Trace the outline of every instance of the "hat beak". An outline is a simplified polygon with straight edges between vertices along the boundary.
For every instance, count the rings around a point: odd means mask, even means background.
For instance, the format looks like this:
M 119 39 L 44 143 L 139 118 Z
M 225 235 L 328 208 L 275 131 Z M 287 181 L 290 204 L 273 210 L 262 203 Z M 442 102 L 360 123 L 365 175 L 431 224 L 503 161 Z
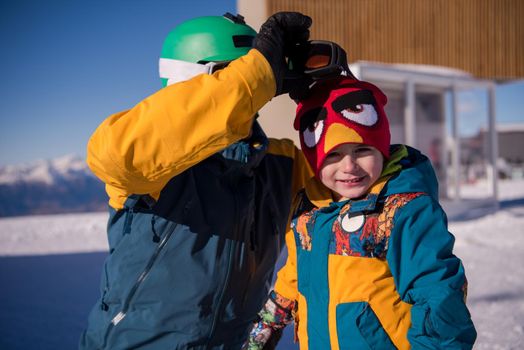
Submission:
M 324 152 L 326 154 L 336 147 L 342 144 L 353 143 L 363 143 L 363 139 L 355 130 L 339 123 L 335 123 L 330 125 L 325 135 Z

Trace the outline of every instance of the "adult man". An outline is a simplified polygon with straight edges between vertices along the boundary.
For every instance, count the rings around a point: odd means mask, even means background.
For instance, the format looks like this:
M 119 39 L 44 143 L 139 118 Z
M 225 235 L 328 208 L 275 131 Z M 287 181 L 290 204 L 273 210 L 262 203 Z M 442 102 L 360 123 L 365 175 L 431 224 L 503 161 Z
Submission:
M 256 37 L 252 50 L 250 43 L 256 33 L 237 16 L 198 18 L 180 25 L 166 39 L 160 64 L 160 72 L 166 87 L 141 102 L 131 110 L 113 115 L 100 125 L 88 144 L 88 164 L 95 174 L 105 182 L 111 208 L 108 229 L 110 254 L 105 263 L 101 285 L 102 295 L 90 314 L 88 327 L 79 342 L 82 349 L 240 349 L 266 297 L 275 263 L 283 245 L 284 235 L 295 192 L 309 176 L 309 171 L 300 154 L 290 141 L 268 140 L 255 119 L 256 112 L 274 96 L 289 91 L 283 79 L 286 71 L 285 58 L 298 43 L 307 41 L 311 19 L 298 13 L 278 13 L 269 18 Z M 212 74 L 200 74 L 188 81 L 188 69 L 195 74 L 212 71 L 221 68 Z

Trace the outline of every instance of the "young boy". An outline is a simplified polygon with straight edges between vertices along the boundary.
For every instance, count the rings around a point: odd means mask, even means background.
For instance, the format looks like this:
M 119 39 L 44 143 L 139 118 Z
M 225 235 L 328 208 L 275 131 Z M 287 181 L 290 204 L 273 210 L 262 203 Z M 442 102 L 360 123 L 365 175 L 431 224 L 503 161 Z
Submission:
M 454 237 L 447 231 L 447 219 L 438 202 L 437 181 L 429 160 L 415 149 L 401 145 L 390 146 L 390 130 L 384 109 L 387 99 L 380 89 L 369 83 L 342 77 L 315 85 L 309 98 L 299 102 L 294 126 L 300 133 L 302 151 L 316 175 L 304 189 L 287 236 L 288 260 L 279 272 L 277 281 L 250 335 L 247 349 L 262 349 L 270 335 L 293 321 L 301 349 L 407 349 L 411 348 L 438 349 L 470 349 L 476 338 L 476 332 L 465 304 L 466 280 L 461 262 L 452 252 Z

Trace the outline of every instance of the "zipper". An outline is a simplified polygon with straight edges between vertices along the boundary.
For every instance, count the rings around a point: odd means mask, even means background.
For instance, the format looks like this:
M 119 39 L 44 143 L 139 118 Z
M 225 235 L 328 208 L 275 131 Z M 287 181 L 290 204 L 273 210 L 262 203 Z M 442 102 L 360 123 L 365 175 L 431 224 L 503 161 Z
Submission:
M 101 310 L 106 311 L 108 311 L 109 307 L 107 303 L 106 302 L 106 296 L 108 292 L 109 288 L 109 280 L 107 270 L 107 266 L 108 265 L 104 264 L 104 272 L 103 270 L 105 282 L 104 284 L 104 288 L 101 299 L 101 307 L 100 305 Z
M 212 341 L 211 340 L 214 334 L 219 317 L 221 314 L 222 304 L 226 289 L 227 289 L 229 279 L 231 271 L 232 264 L 234 251 L 234 246 L 235 242 L 229 239 L 229 247 L 228 262 L 226 276 L 223 283 L 220 293 L 217 305 L 217 310 L 215 313 L 210 331 L 208 337 L 208 341 Z
M 113 317 L 106 333 L 105 339 L 107 339 L 112 329 L 120 323 L 126 316 L 131 302 L 140 286 L 148 276 L 156 260 L 168 241 L 171 236 L 174 232 L 178 224 L 171 221 L 171 227 L 166 235 L 161 239 L 156 248 L 153 254 L 150 258 L 146 266 L 142 272 L 137 279 L 135 283 L 131 289 L 125 300 L 121 310 Z

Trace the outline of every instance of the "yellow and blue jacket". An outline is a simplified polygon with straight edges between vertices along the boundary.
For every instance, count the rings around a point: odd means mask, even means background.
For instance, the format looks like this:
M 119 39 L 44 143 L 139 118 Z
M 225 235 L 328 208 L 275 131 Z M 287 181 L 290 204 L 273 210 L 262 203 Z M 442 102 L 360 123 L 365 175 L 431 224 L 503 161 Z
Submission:
M 258 340 L 261 345 L 272 330 L 277 329 L 294 319 L 301 350 L 316 349 L 471 349 L 476 338 L 476 332 L 465 304 L 466 280 L 462 263 L 453 253 L 454 236 L 447 231 L 447 219 L 438 202 L 437 181 L 429 160 L 419 152 L 405 146 L 392 146 L 392 155 L 381 177 L 364 198 L 333 203 L 329 191 L 314 179 L 303 190 L 301 204 L 287 234 L 288 260 L 278 274 L 274 290 L 260 315 L 262 319 L 252 332 L 250 341 L 254 350 Z
M 275 93 L 275 82 L 270 66 L 259 52 L 253 50 L 214 75 L 200 75 L 188 81 L 168 86 L 147 98 L 130 110 L 111 116 L 100 125 L 89 141 L 87 163 L 92 170 L 106 185 L 110 208 L 108 227 L 109 253 L 103 268 L 100 297 L 90 314 L 87 327 L 80 340 L 80 349 L 239 349 L 246 338 L 256 316 L 266 299 L 275 263 L 283 247 L 293 199 L 311 173 L 300 152 L 291 141 L 268 139 L 254 120 L 254 115 Z

